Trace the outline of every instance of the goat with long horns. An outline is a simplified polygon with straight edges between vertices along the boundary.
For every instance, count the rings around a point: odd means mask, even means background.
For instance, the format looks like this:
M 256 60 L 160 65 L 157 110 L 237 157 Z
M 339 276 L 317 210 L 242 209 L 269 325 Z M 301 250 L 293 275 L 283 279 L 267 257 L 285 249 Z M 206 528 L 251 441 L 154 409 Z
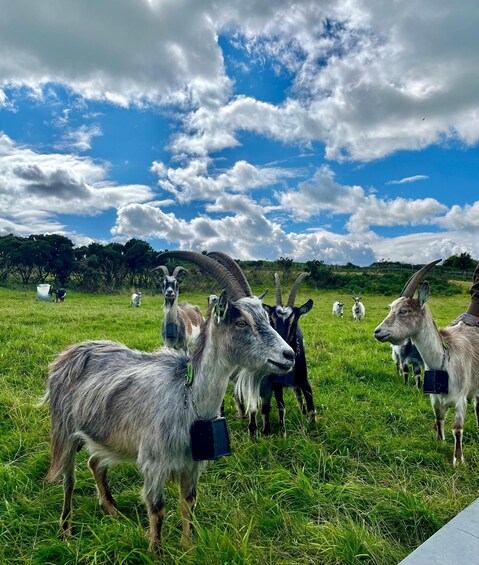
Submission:
M 409 279 L 399 297 L 390 305 L 390 313 L 374 331 L 374 337 L 381 342 L 388 342 L 398 345 L 409 337 L 417 348 L 428 369 L 447 373 L 447 394 L 431 394 L 431 402 L 435 417 L 435 426 L 439 440 L 445 440 L 444 424 L 446 414 L 451 405 L 455 410 L 455 415 L 453 433 L 455 445 L 454 449 L 453 464 L 463 461 L 462 443 L 464 420 L 468 400 L 473 398 L 478 428 L 479 426 L 479 333 L 478 329 L 460 320 L 446 328 L 438 329 L 426 304 L 430 291 L 428 282 L 423 280 L 425 276 L 440 260 L 436 260 L 421 268 Z M 417 298 L 413 297 L 417 290 Z
M 307 367 L 303 335 L 299 325 L 299 318 L 310 311 L 314 302 L 310 299 L 300 307 L 294 305 L 297 293 L 301 284 L 309 274 L 304 272 L 297 277 L 291 289 L 286 306 L 283 303 L 279 275 L 275 273 L 276 306 L 263 305 L 268 313 L 271 325 L 295 352 L 295 365 L 288 379 L 276 379 L 274 375 L 268 375 L 261 381 L 259 391 L 263 421 L 263 435 L 269 435 L 271 431 L 270 421 L 271 399 L 274 392 L 278 409 L 280 430 L 283 436 L 286 435 L 285 420 L 285 405 L 283 395 L 283 389 L 289 383 L 293 386 L 298 403 L 303 414 L 307 412 L 311 421 L 315 421 L 315 411 L 312 390 L 307 375 Z M 249 431 L 251 436 L 255 437 L 257 433 L 256 413 L 257 409 L 257 404 L 244 406 L 245 390 L 250 390 L 248 381 L 240 374 L 235 389 L 235 398 L 237 402 L 240 414 L 244 415 L 247 410 L 250 414 Z
M 259 380 L 267 373 L 288 373 L 294 366 L 295 353 L 272 327 L 259 299 L 253 296 L 240 279 L 212 258 L 194 252 L 174 251 L 159 255 L 161 260 L 172 257 L 191 261 L 213 277 L 223 291 L 202 328 L 191 358 L 186 351 L 163 347 L 151 353 L 134 350 L 112 341 L 89 341 L 71 346 L 61 353 L 51 365 L 44 402 L 49 402 L 52 428 L 52 458 L 48 478 L 53 481 L 63 476 L 64 503 L 60 521 L 62 534 L 71 535 L 72 521 L 71 501 L 75 480 L 75 454 L 84 444 L 90 453 L 89 466 L 96 483 L 101 506 L 107 513 L 116 514 L 115 504 L 107 480 L 107 468 L 120 461 L 135 462 L 142 473 L 144 481 L 143 496 L 147 506 L 150 526 L 150 548 L 158 551 L 165 508 L 165 481 L 179 480 L 184 545 L 191 543 L 191 519 L 196 500 L 196 487 L 206 462 L 193 460 L 190 439 L 190 430 L 196 419 L 216 419 L 231 374 L 242 367 Z
M 180 282 L 188 275 L 188 271 L 181 266 L 176 266 L 170 276 L 168 268 L 164 265 L 160 265 L 153 270 L 161 270 L 164 276 L 162 283 L 162 293 L 164 298 L 163 313 L 163 319 L 161 329 L 161 334 L 164 345 L 179 349 L 192 349 L 204 323 L 204 319 L 201 310 L 196 306 L 186 303 L 179 303 L 178 300 Z

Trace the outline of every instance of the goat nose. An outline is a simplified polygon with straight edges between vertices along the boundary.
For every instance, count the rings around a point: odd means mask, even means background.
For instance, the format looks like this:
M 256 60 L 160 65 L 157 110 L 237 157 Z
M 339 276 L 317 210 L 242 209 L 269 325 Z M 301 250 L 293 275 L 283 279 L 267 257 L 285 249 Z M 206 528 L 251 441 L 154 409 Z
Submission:
M 376 335 L 380 333 L 381 331 L 381 329 L 379 325 L 374 331 L 374 335 Z
M 288 350 L 283 350 L 283 356 L 290 361 L 294 361 L 295 359 L 295 355 L 292 349 L 286 349 Z

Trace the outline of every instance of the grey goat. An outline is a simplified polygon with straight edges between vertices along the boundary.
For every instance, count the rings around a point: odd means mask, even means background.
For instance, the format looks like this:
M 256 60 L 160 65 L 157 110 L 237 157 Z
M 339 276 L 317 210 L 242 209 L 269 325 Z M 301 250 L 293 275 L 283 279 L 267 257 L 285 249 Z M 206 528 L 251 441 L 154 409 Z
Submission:
M 460 322 L 456 325 L 438 329 L 426 304 L 429 294 L 429 283 L 425 281 L 419 286 L 426 273 L 441 260 L 437 260 L 421 268 L 409 280 L 400 295 L 390 306 L 390 313 L 374 331 L 375 338 L 380 341 L 399 344 L 409 337 L 415 344 L 427 368 L 434 370 L 445 370 L 448 374 L 448 394 L 431 394 L 431 402 L 435 417 L 435 425 L 439 440 L 445 440 L 444 421 L 449 407 L 454 406 L 455 414 L 453 434 L 455 442 L 453 461 L 454 466 L 463 460 L 462 440 L 464 421 L 468 400 L 474 400 L 477 423 L 479 428 L 479 329 Z M 417 289 L 419 297 L 413 298 Z
M 399 345 L 395 345 L 391 343 L 392 353 L 392 357 L 396 365 L 397 373 L 402 375 L 404 379 L 404 384 L 408 385 L 409 369 L 409 365 L 412 365 L 415 379 L 415 386 L 419 389 L 421 386 L 421 374 L 424 369 L 424 363 L 420 354 L 416 347 L 409 338 Z
M 260 378 L 267 373 L 287 373 L 294 366 L 294 352 L 271 327 L 260 300 L 247 293 L 230 272 L 212 259 L 201 254 L 184 251 L 174 251 L 163 254 L 160 258 L 175 257 L 191 261 L 215 278 L 223 290 L 217 304 L 202 329 L 191 359 L 186 351 L 163 347 L 154 352 L 142 352 L 111 341 L 89 341 L 70 346 L 57 357 L 50 366 L 45 402 L 49 401 L 52 427 L 52 459 L 47 479 L 54 481 L 63 476 L 64 500 L 60 523 L 62 534 L 71 535 L 72 523 L 71 499 L 75 481 L 75 454 L 84 443 L 90 453 L 89 466 L 96 482 L 101 507 L 110 514 L 116 514 L 115 505 L 107 480 L 107 467 L 121 461 L 136 463 L 144 477 L 143 496 L 148 510 L 150 529 L 149 538 L 151 550 L 159 550 L 161 545 L 161 529 L 165 511 L 164 486 L 167 480 L 179 480 L 182 520 L 182 543 L 187 546 L 191 541 L 191 518 L 196 499 L 196 490 L 199 477 L 205 466 L 205 461 L 193 461 L 190 442 L 190 428 L 197 418 L 211 419 L 217 417 L 231 373 L 241 367 Z M 190 387 L 185 385 L 189 362 L 195 379 Z
M 188 274 L 187 270 L 180 266 L 175 267 L 172 274 L 170 275 L 167 267 L 163 265 L 155 268 L 163 272 L 164 276 L 162 284 L 162 293 L 164 297 L 163 314 L 161 333 L 164 345 L 178 349 L 182 348 L 187 349 L 193 347 L 199 335 L 201 328 L 204 323 L 204 318 L 199 308 L 188 303 L 178 303 L 179 289 L 179 284 L 184 278 Z

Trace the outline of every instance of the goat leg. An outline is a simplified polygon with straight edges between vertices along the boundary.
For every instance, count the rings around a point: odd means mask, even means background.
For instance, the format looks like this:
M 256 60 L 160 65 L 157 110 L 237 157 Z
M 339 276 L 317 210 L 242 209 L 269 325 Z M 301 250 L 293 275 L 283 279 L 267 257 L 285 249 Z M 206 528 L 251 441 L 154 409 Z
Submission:
M 111 493 L 107 479 L 107 467 L 101 466 L 97 457 L 92 456 L 88 461 L 88 465 L 92 473 L 96 483 L 100 506 L 107 513 L 113 516 L 117 514 L 115 502 Z
M 197 497 L 196 490 L 196 485 L 192 484 L 191 478 L 184 475 L 182 475 L 180 483 L 180 501 L 182 520 L 182 528 L 181 545 L 186 549 L 190 547 L 192 543 L 192 536 L 193 532 L 192 519 Z

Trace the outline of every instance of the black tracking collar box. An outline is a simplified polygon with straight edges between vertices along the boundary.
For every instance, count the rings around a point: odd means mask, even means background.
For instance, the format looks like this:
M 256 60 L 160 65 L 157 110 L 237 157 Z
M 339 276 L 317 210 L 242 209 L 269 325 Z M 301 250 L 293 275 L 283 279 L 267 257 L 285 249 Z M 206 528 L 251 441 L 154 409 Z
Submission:
M 197 461 L 206 460 L 215 460 L 223 456 L 231 455 L 229 436 L 225 418 L 220 417 L 213 419 L 198 419 L 192 425 L 190 431 L 192 454 L 193 460 Z
M 424 393 L 441 394 L 448 394 L 448 375 L 447 371 L 442 370 L 426 370 L 424 374 L 424 386 L 423 391 Z

